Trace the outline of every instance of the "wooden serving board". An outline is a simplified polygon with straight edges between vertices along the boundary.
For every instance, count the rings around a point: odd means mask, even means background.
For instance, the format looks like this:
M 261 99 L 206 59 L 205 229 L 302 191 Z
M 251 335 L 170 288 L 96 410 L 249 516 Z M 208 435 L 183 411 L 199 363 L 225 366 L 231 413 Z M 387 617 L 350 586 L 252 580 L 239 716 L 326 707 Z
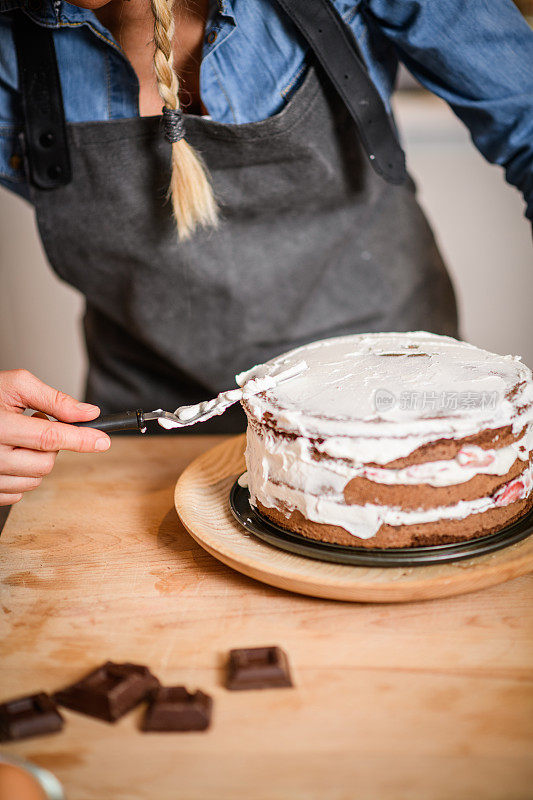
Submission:
M 245 470 L 244 453 L 245 435 L 225 441 L 195 459 L 180 476 L 175 488 L 175 505 L 182 522 L 194 539 L 214 557 L 236 570 L 260 581 L 284 589 L 317 597 L 360 602 L 401 602 L 446 597 L 474 591 L 501 583 L 533 571 L 533 537 L 491 554 L 448 564 L 399 568 L 359 567 L 323 562 L 296 555 L 268 545 L 243 529 L 233 516 L 229 506 L 229 492 L 237 476 Z

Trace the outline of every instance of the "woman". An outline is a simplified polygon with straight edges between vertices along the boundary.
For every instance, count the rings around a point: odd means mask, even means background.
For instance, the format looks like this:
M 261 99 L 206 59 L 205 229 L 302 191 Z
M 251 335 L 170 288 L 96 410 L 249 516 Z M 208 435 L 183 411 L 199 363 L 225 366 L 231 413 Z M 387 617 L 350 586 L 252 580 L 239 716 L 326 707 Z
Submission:
M 148 409 L 194 402 L 233 384 L 234 373 L 308 340 L 360 331 L 424 329 L 457 336 L 456 306 L 450 281 L 403 165 L 388 107 L 399 57 L 427 87 L 444 97 L 470 129 L 475 143 L 488 159 L 505 166 L 507 179 L 522 190 L 533 217 L 533 35 L 510 0 L 496 0 L 482 7 L 459 0 L 298 0 L 182 0 L 90 0 L 75 2 L 0 0 L 0 131 L 3 135 L 2 183 L 27 197 L 35 206 L 40 233 L 53 269 L 86 295 L 85 331 L 89 356 L 87 399 L 105 412 L 136 407 Z M 94 419 L 99 410 L 64 396 L 24 372 L 0 372 L 0 504 L 14 503 L 52 468 L 57 449 L 91 451 L 107 449 L 110 439 L 99 432 L 21 415 L 28 406 L 70 422 Z M 239 408 L 204 426 L 202 431 L 238 431 L 244 423 Z M 172 204 L 164 202 L 169 185 Z

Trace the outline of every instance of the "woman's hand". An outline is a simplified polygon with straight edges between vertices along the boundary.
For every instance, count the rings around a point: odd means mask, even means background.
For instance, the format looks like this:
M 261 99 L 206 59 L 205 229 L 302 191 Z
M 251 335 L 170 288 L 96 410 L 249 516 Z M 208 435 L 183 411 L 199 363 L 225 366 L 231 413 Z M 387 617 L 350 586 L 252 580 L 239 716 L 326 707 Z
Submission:
M 31 417 L 22 414 L 27 407 L 51 415 L 64 422 L 78 422 L 91 420 L 99 416 L 98 406 L 78 402 L 73 398 L 43 383 L 27 370 L 0 371 L 0 505 L 10 505 L 19 501 L 24 493 L 37 487 L 45 476 L 52 470 L 58 451 L 62 449 L 90 453 L 106 451 L 111 443 L 109 436 L 99 430 L 68 425 L 43 418 L 41 413 Z

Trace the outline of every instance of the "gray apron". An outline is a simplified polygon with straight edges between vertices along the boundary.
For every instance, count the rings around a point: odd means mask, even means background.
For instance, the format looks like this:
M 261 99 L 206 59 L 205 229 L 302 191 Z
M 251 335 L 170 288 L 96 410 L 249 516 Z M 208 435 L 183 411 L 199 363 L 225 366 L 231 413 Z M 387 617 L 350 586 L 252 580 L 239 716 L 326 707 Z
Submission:
M 224 124 L 194 116 L 186 116 L 186 139 L 201 153 L 209 169 L 223 215 L 218 230 L 200 230 L 189 241 L 179 243 L 165 194 L 169 181 L 170 146 L 163 137 L 160 117 L 68 124 L 73 181 L 50 192 L 32 188 L 39 229 L 50 263 L 59 276 L 86 295 L 85 331 L 89 358 L 86 399 L 99 405 L 104 413 L 135 408 L 172 410 L 180 404 L 197 402 L 235 385 L 234 374 L 303 343 L 326 337 L 369 331 L 403 331 L 419 329 L 458 336 L 454 292 L 428 224 L 416 200 L 413 180 L 396 187 L 376 176 L 363 153 L 354 122 L 318 67 L 310 67 L 304 80 L 283 110 L 269 119 L 249 124 Z M 201 427 L 202 433 L 243 431 L 246 421 L 239 406 Z

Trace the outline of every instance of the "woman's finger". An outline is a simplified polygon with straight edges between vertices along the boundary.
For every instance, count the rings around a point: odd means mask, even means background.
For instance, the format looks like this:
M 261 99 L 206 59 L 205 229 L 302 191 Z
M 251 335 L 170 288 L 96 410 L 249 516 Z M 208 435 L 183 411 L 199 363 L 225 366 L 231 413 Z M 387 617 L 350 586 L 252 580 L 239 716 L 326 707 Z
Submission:
M 39 486 L 42 482 L 42 478 L 30 477 L 22 477 L 16 476 L 0 475 L 0 494 L 16 494 L 31 491 Z
M 23 477 L 43 477 L 49 474 L 53 468 L 57 454 L 56 452 L 46 452 L 16 447 L 11 447 L 4 445 L 0 445 L 0 475 L 16 476 Z
M 7 408 L 17 408 L 21 410 L 32 408 L 49 414 L 65 422 L 87 421 L 96 418 L 99 414 L 99 407 L 90 404 L 81 403 L 72 397 L 44 383 L 30 372 L 23 369 L 2 372 L 0 391 L 0 399 Z
M 26 416 L 5 411 L 0 411 L 0 440 L 3 444 L 43 451 L 71 450 L 77 452 L 101 452 L 108 449 L 111 443 L 109 436 L 102 432 L 92 428 L 86 428 Z
M 12 505 L 18 502 L 22 499 L 23 495 L 22 493 L 16 494 L 6 494 L 0 493 L 0 506 L 5 506 Z

